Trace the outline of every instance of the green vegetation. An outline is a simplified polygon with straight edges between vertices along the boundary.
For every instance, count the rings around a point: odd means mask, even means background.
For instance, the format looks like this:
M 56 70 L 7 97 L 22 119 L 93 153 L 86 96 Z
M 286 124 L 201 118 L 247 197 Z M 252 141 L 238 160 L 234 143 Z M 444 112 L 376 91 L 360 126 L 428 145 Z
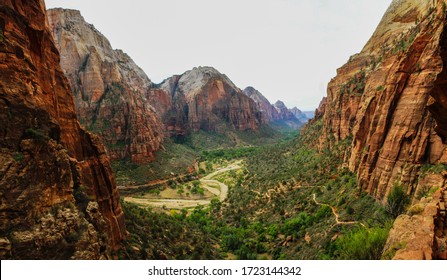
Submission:
M 280 140 L 283 135 L 277 131 L 268 126 L 263 126 L 257 131 L 250 131 L 252 130 L 242 131 L 236 130 L 226 125 L 219 129 L 223 132 L 207 132 L 202 130 L 192 133 L 181 143 L 197 151 L 203 151 L 210 150 L 246 147 L 257 146 L 275 143 Z
M 37 129 L 29 128 L 27 129 L 26 129 L 24 134 L 25 138 L 33 139 L 42 142 L 44 142 L 49 140 L 49 138 L 44 131 Z
M 352 76 L 348 82 L 341 85 L 340 89 L 340 93 L 341 95 L 346 94 L 350 94 L 348 95 L 355 94 L 361 96 L 363 93 L 365 89 L 366 81 L 366 74 L 365 70 L 362 69 L 362 70 Z
M 430 164 L 425 164 L 420 168 L 421 177 L 425 177 L 428 174 L 440 174 L 444 171 L 447 171 L 447 165 L 445 164 L 438 164 L 434 165 Z
M 141 185 L 157 179 L 167 179 L 177 175 L 190 173 L 194 162 L 198 157 L 198 153 L 187 146 L 170 142 L 165 144 L 165 149 L 158 151 L 156 155 L 157 160 L 147 165 L 138 165 L 128 160 L 116 161 L 112 163 L 112 167 L 116 175 L 118 185 Z
M 14 153 L 13 157 L 16 162 L 21 162 L 24 158 L 24 156 L 22 152 L 18 152 Z
M 376 91 L 381 92 L 386 90 L 386 87 L 383 85 L 381 85 L 377 87 L 376 90 Z
M 261 128 L 259 132 L 246 131 L 242 132 L 226 127 L 226 133 L 220 133 L 206 132 L 201 130 L 192 134 L 185 139 L 177 143 L 171 140 L 167 140 L 164 145 L 164 149 L 156 152 L 156 161 L 149 164 L 145 164 L 141 165 L 133 163 L 129 159 L 113 162 L 112 167 L 116 175 L 118 185 L 141 185 L 156 180 L 161 180 L 170 178 L 174 176 L 195 172 L 194 168 L 194 164 L 199 159 L 203 161 L 229 160 L 239 158 L 243 158 L 256 153 L 259 149 L 259 145 L 264 145 L 279 142 L 283 134 L 289 136 L 294 134 L 290 132 L 282 134 L 267 126 Z M 90 129 L 95 132 L 100 132 L 107 123 L 94 122 Z M 127 144 L 123 141 L 117 141 L 117 143 L 110 146 L 111 149 L 124 147 Z M 203 174 L 204 170 L 197 170 Z
M 199 150 L 191 145 L 187 146 L 187 151 L 200 151 L 195 155 L 200 155 L 200 168 L 204 176 L 232 161 L 242 159 L 244 168 L 237 171 L 230 170 L 221 174 L 217 174 L 212 178 L 229 186 L 228 198 L 222 202 L 214 198 L 207 207 L 201 206 L 179 212 L 171 210 L 171 215 L 164 214 L 160 217 L 151 210 L 139 213 L 137 208 L 124 207 L 126 216 L 135 216 L 129 221 L 128 229 L 133 237 L 128 241 L 127 248 L 120 253 L 122 258 L 162 258 L 149 242 L 143 241 L 141 235 L 146 235 L 145 239 L 151 240 L 155 239 L 157 244 L 168 258 L 188 258 L 185 252 L 197 246 L 198 236 L 203 240 L 211 240 L 213 250 L 202 244 L 200 254 L 192 258 L 283 259 L 379 259 L 388 233 L 391 216 L 375 199 L 358 189 L 355 174 L 339 168 L 352 140 L 349 137 L 328 149 L 319 151 L 306 143 L 315 143 L 321 135 L 322 121 L 319 120 L 306 128 L 306 133 L 297 137 L 291 136 L 277 143 L 254 147 L 237 147 Z M 170 179 L 166 184 L 182 194 L 200 194 L 200 183 L 191 179 L 188 184 L 182 184 Z M 162 223 L 169 230 L 173 228 L 183 234 L 164 238 L 155 236 L 162 233 Z M 182 238 L 188 234 L 196 236 L 195 243 Z M 160 224 L 158 231 L 151 229 L 149 223 Z M 167 167 L 174 162 L 168 162 L 159 169 Z M 173 144 L 184 150 L 186 145 Z M 148 225 L 142 223 L 139 218 L 147 220 Z M 132 248 L 139 247 L 138 254 Z M 142 231 L 151 232 L 151 237 Z
M 382 252 L 388 236 L 389 226 L 382 228 L 379 227 L 369 228 L 359 226 L 345 233 L 332 244 L 332 257 L 337 259 L 352 260 L 380 260 L 382 256 Z
M 405 190 L 402 186 L 396 185 L 391 189 L 390 193 L 387 198 L 386 206 L 386 210 L 390 213 L 390 215 L 396 218 L 405 211 L 410 202 L 410 198 L 407 194 Z
M 432 187 L 427 186 L 423 187 L 417 192 L 416 197 L 418 199 L 420 199 L 424 197 L 429 197 L 433 195 L 438 189 L 438 187 Z
M 417 26 L 411 28 L 407 33 L 400 35 L 400 39 L 396 39 L 399 41 L 395 41 L 395 45 L 393 50 L 392 51 L 393 54 L 404 53 L 406 52 L 413 43 L 417 35 L 419 34 L 420 30 L 418 25 L 415 25 Z
M 126 224 L 129 235 L 123 243 L 120 249 L 116 254 L 119 259 L 217 259 L 221 257 L 215 247 L 216 241 L 212 235 L 202 230 L 199 226 L 202 221 L 192 221 L 196 217 L 192 214 L 187 217 L 186 212 L 176 213 L 170 215 L 153 211 L 149 209 L 143 209 L 135 205 L 121 201 L 123 210 L 126 215 Z
M 261 149 L 258 147 L 243 147 L 239 148 L 227 149 L 207 150 L 200 152 L 200 160 L 203 161 L 216 161 L 217 159 L 222 160 L 230 160 L 244 158 L 255 154 Z

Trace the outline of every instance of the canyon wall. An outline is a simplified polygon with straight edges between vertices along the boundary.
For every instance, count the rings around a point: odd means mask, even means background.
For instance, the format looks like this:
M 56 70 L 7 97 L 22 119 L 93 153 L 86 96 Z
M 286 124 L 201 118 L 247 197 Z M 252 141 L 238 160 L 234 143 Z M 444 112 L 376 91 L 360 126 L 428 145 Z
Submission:
M 405 214 L 397 218 L 391 231 L 383 255 L 397 259 L 446 259 L 447 221 L 445 206 L 447 187 L 447 146 L 446 137 L 447 120 L 446 115 L 447 85 L 446 62 L 447 58 L 446 21 L 447 11 L 446 2 L 442 0 L 394 0 L 386 12 L 379 25 L 371 38 L 360 53 L 352 56 L 346 64 L 337 70 L 337 76 L 330 81 L 327 92 L 327 97 L 316 112 L 316 117 L 312 122 L 323 121 L 323 130 L 319 145 L 319 149 L 332 148 L 343 143 L 349 147 L 341 156 L 344 166 L 357 174 L 359 187 L 385 203 L 387 196 L 395 185 L 403 186 L 412 198 L 412 205 Z M 427 198 L 422 197 L 430 190 L 437 191 Z
M 97 137 L 83 129 L 77 120 L 70 86 L 59 65 L 59 54 L 51 35 L 46 17 L 44 0 L 28 1 L 4 0 L 0 6 L 0 121 L 1 125 L 0 150 L 0 257 L 19 259 L 96 259 L 109 257 L 112 249 L 116 248 L 125 235 L 124 217 L 119 200 L 119 195 L 111 168 L 109 158 Z
M 443 83 L 442 37 L 445 25 L 444 1 L 411 1 L 399 0 L 392 3 L 372 37 L 361 52 L 351 57 L 348 63 L 337 70 L 337 76 L 330 81 L 325 104 L 323 120 L 323 135 L 320 142 L 320 147 L 331 147 L 343 140 L 349 141 L 352 148 L 344 156 L 345 165 L 352 171 L 356 171 L 361 188 L 380 199 L 385 198 L 393 185 L 400 184 L 406 186 L 409 194 L 414 195 L 422 188 L 426 187 L 423 180 L 419 180 L 420 169 L 425 165 L 447 164 L 447 156 L 446 145 L 442 143 L 443 120 L 442 113 L 444 92 L 434 89 Z
M 61 65 L 69 81 L 74 93 L 77 114 L 81 123 L 89 130 L 100 135 L 107 146 L 112 159 L 119 159 L 130 158 L 133 162 L 146 163 L 154 159 L 156 151 L 160 149 L 163 141 L 164 129 L 160 115 L 156 113 L 160 106 L 170 106 L 171 101 L 166 93 L 153 91 L 151 81 L 129 56 L 120 50 L 114 50 L 109 42 L 93 25 L 86 23 L 78 10 L 52 9 L 48 11 L 48 16 L 52 34 L 61 55 Z

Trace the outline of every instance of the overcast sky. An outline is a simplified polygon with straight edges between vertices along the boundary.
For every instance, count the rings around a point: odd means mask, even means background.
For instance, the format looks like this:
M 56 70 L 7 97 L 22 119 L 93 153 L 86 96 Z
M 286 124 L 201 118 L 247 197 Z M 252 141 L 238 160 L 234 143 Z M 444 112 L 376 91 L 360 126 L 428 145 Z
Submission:
M 374 31 L 391 0 L 189 0 L 45 0 L 47 8 L 60 7 L 80 10 L 86 21 L 92 24 L 109 39 L 114 48 L 124 50 L 142 68 L 153 82 L 157 83 L 175 74 L 180 74 L 196 66 L 211 66 L 225 74 L 239 87 L 253 86 L 266 96 L 272 103 L 279 99 L 285 102 L 288 107 L 296 106 L 305 110 L 314 110 L 318 105 L 322 97 L 326 95 L 326 86 L 330 79 L 335 76 L 335 71 L 347 61 L 350 56 L 360 51 Z

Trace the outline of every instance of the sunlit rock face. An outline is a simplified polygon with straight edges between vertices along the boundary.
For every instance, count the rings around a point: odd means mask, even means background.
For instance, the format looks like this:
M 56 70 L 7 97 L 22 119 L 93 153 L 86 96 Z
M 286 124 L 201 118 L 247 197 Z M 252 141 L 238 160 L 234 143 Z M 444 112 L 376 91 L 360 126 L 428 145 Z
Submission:
M 318 110 L 323 113 L 324 132 L 320 142 L 320 148 L 333 146 L 343 140 L 349 141 L 351 145 L 344 157 L 344 162 L 349 169 L 358 173 L 358 179 L 360 187 L 380 199 L 385 198 L 394 184 L 403 184 L 407 189 L 409 194 L 415 194 L 422 186 L 419 179 L 421 166 L 425 164 L 447 164 L 446 146 L 443 142 L 445 125 L 445 93 L 442 89 L 447 77 L 444 72 L 445 48 L 445 5 L 443 1 L 407 1 L 401 0 L 393 2 L 385 14 L 376 31 L 361 52 L 351 57 L 348 63 L 338 69 L 336 77 L 332 79 L 328 86 L 327 98 L 323 108 Z
M 169 93 L 173 100 L 174 107 L 171 113 L 172 127 L 183 128 L 194 132 L 200 130 L 220 132 L 224 132 L 227 125 L 237 130 L 242 131 L 250 130 L 255 131 L 265 122 L 263 115 L 254 101 L 245 95 L 226 75 L 222 74 L 212 67 L 197 67 L 188 71 L 181 75 L 172 77 L 164 81 L 160 86 L 161 89 Z
M 97 30 L 85 21 L 78 10 L 50 9 L 48 15 L 51 31 L 61 56 L 61 66 L 69 81 L 74 94 L 77 115 L 81 122 L 88 129 L 100 135 L 107 147 L 112 159 L 121 159 L 128 158 L 137 163 L 146 163 L 154 160 L 155 152 L 161 148 L 164 136 L 164 127 L 158 110 L 162 112 L 164 107 L 170 106 L 171 101 L 165 92 L 160 92 L 153 89 L 153 85 L 142 69 L 137 66 L 129 56 L 120 50 L 114 50 L 108 40 Z

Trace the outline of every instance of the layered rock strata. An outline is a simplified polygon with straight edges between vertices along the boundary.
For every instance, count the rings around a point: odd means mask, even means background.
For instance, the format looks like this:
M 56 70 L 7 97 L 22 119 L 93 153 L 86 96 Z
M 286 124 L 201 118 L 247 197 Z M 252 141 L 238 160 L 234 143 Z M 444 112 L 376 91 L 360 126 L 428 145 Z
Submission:
M 119 195 L 110 166 L 109 158 L 97 137 L 82 128 L 77 120 L 71 89 L 59 65 L 59 54 L 51 35 L 46 17 L 44 0 L 29 1 L 5 0 L 0 5 L 0 121 L 1 125 L 0 152 L 0 256 L 4 258 L 27 259 L 95 259 L 108 257 L 111 250 L 123 239 L 125 232 L 124 217 L 119 200 Z
M 109 42 L 93 25 L 86 23 L 78 10 L 53 9 L 48 11 L 50 27 L 57 46 L 61 54 L 61 65 L 69 81 L 74 93 L 77 114 L 82 124 L 91 131 L 100 135 L 107 146 L 112 159 L 121 159 L 128 158 L 137 163 L 146 163 L 154 160 L 155 152 L 161 148 L 164 136 L 164 128 L 156 107 L 169 106 L 171 102 L 164 92 L 157 92 L 152 90 L 152 83 L 143 71 L 133 61 L 129 56 L 120 50 L 114 50 Z
M 194 132 L 200 130 L 216 132 L 224 132 L 228 126 L 234 129 L 241 131 L 251 130 L 256 131 L 265 121 L 263 114 L 259 110 L 255 102 L 244 94 L 228 77 L 222 74 L 212 67 L 197 67 L 178 76 L 174 76 L 164 81 L 159 88 L 167 92 L 173 101 L 173 106 L 169 113 L 168 123 L 172 130 L 181 132 L 186 129 Z
M 424 186 L 418 181 L 422 165 L 447 165 L 446 145 L 442 141 L 445 121 L 443 111 L 445 93 L 442 89 L 446 81 L 444 73 L 444 61 L 445 7 L 444 1 L 423 1 L 395 0 L 390 6 L 375 32 L 360 54 L 352 56 L 347 64 L 338 69 L 336 77 L 329 82 L 327 99 L 323 108 L 318 110 L 317 117 L 323 112 L 323 135 L 319 146 L 330 148 L 344 140 L 350 143 L 352 148 L 344 155 L 345 165 L 358 174 L 358 180 L 361 188 L 380 199 L 385 198 L 394 184 L 400 184 L 406 186 L 410 196 L 415 194 Z

